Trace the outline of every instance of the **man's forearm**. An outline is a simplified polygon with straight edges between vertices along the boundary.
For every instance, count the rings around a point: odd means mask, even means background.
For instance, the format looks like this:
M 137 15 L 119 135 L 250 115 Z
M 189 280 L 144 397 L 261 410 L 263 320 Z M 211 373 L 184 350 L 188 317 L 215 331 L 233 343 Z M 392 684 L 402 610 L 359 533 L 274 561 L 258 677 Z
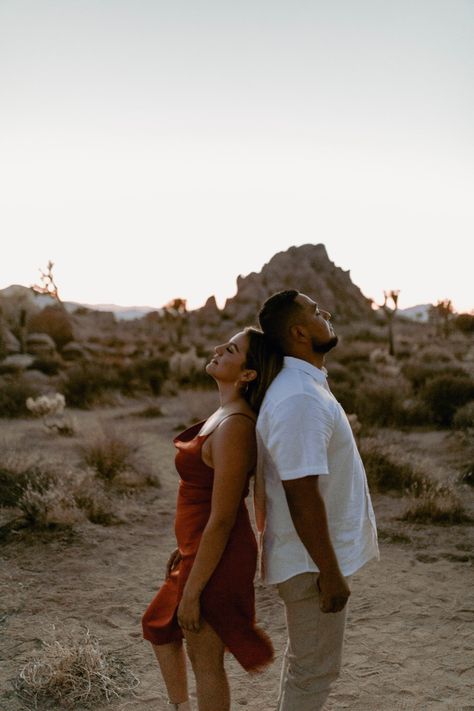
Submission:
M 337 558 L 330 537 L 325 504 L 317 488 L 313 487 L 307 497 L 295 496 L 285 488 L 290 513 L 298 535 L 314 562 L 322 573 L 340 573 Z

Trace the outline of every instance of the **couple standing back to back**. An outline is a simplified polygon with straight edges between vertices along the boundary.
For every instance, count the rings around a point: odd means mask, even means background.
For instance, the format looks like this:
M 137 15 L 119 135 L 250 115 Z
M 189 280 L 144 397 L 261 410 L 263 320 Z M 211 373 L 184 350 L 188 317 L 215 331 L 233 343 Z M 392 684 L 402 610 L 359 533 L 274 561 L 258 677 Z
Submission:
M 325 354 L 338 344 L 328 313 L 306 295 L 290 289 L 269 297 L 258 314 L 263 334 L 249 328 L 215 349 L 216 355 L 207 368 L 219 387 L 221 406 L 195 433 L 186 431 L 178 442 L 177 467 L 181 477 L 180 490 L 184 494 L 186 475 L 179 467 L 179 447 L 199 448 L 199 463 L 214 473 L 209 486 L 209 504 L 194 551 L 188 550 L 179 529 L 180 505 L 178 496 L 177 535 L 179 547 L 170 560 L 167 580 L 143 616 L 144 637 L 152 642 L 169 693 L 171 709 L 191 710 L 183 668 L 183 636 L 196 678 L 199 711 L 229 711 L 230 695 L 223 665 L 224 649 L 228 648 L 247 671 L 259 669 L 273 659 L 270 640 L 255 626 L 253 579 L 257 552 L 244 502 L 250 474 L 256 469 L 255 496 L 256 520 L 261 536 L 262 573 L 266 583 L 276 585 L 285 606 L 288 636 L 281 674 L 277 711 L 320 711 L 340 670 L 350 576 L 378 554 L 376 526 L 365 474 L 347 416 L 328 388 L 324 364 Z M 234 351 L 234 371 L 229 364 L 231 357 L 219 348 Z M 244 589 L 244 605 L 238 594 Z M 217 607 L 226 619 L 218 619 Z

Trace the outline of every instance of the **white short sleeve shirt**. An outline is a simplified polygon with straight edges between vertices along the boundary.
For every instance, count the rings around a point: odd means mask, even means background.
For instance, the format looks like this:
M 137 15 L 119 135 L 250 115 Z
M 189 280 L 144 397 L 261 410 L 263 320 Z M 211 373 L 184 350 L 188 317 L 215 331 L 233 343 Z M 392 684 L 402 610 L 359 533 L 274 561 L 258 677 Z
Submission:
M 293 525 L 282 481 L 309 476 L 319 476 L 319 488 L 326 507 L 330 535 L 342 573 L 346 576 L 351 575 L 372 558 L 378 557 L 376 525 L 364 468 L 346 414 L 328 388 L 326 371 L 298 358 L 285 357 L 283 368 L 267 391 L 257 422 L 258 460 L 257 475 L 265 483 L 266 520 L 262 546 L 262 567 L 265 580 L 269 583 L 278 583 L 304 572 L 317 572 L 317 567 L 301 541 Z

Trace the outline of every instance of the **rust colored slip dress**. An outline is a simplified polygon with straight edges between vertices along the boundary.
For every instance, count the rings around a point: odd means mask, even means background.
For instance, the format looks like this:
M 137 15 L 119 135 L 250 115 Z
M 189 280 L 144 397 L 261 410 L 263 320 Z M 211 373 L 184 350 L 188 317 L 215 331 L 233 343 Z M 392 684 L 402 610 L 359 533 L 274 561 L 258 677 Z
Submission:
M 226 647 L 246 671 L 257 671 L 273 660 L 273 647 L 267 635 L 255 626 L 254 578 L 257 560 L 257 546 L 245 502 L 249 490 L 247 482 L 239 507 L 235 523 L 222 557 L 200 596 L 201 615 L 220 637 Z M 202 534 L 210 515 L 214 470 L 203 462 L 201 455 L 202 446 L 208 435 L 199 435 L 203 421 L 189 428 L 175 438 L 174 442 L 177 449 L 176 468 L 180 476 L 175 524 L 176 537 L 182 560 L 162 586 L 146 610 L 142 621 L 144 638 L 156 645 L 182 640 L 183 635 L 177 621 L 177 610 L 185 583 L 192 567 Z

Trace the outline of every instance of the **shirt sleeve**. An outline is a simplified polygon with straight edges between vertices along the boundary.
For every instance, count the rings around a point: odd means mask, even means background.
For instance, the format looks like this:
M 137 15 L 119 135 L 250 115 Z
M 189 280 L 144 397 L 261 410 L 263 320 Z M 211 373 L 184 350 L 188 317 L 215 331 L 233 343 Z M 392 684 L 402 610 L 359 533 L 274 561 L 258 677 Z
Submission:
M 333 430 L 334 415 L 327 403 L 309 395 L 299 394 L 286 399 L 277 405 L 271 417 L 272 425 L 268 445 L 270 455 L 282 480 L 289 480 L 310 476 L 329 475 L 327 454 L 328 446 Z

